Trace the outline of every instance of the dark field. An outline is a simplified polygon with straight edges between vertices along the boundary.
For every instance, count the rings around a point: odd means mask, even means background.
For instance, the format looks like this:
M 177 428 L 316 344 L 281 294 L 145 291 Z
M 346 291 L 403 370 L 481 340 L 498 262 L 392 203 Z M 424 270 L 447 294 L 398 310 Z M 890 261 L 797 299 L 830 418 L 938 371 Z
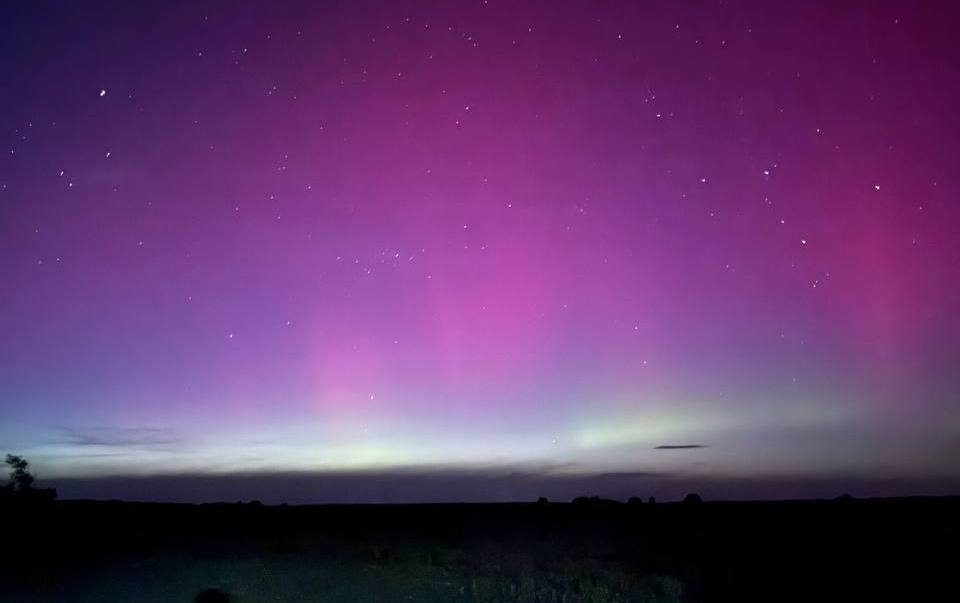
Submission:
M 960 534 L 960 497 L 751 503 L 649 504 L 588 503 L 266 507 L 255 504 L 177 505 L 66 501 L 30 507 L 8 505 L 2 508 L 5 523 L 1 599 L 8 601 L 94 601 L 189 602 L 203 588 L 222 588 L 237 602 L 457 601 L 580 602 L 956 600 L 957 545 Z

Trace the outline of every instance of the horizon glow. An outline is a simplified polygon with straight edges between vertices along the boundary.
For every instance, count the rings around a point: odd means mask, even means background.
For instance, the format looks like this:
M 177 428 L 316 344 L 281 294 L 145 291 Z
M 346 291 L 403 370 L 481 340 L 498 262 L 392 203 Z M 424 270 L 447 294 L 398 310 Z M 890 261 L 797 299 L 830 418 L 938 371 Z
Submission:
M 203 2 L 148 6 L 45 3 L 0 8 L 0 288 L 0 445 L 31 460 L 43 479 L 251 472 L 518 471 L 557 476 L 636 472 L 713 480 L 807 480 L 849 475 L 868 481 L 958 479 L 960 362 L 960 210 L 956 142 L 960 133 L 960 54 L 952 40 L 958 9 L 917 3 L 816 3 L 808 5 L 689 3 L 262 3 Z

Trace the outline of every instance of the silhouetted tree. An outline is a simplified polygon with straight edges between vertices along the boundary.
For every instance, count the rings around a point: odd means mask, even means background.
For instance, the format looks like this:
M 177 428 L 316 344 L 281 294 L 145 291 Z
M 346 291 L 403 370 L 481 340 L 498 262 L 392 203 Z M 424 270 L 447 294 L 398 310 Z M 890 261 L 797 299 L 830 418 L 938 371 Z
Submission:
M 628 505 L 633 506 L 637 506 L 641 504 L 642 504 L 642 502 L 640 498 L 636 496 L 633 496 L 628 499 Z
M 703 502 L 701 496 L 695 493 L 690 493 L 686 495 L 683 501 L 684 504 L 699 504 Z
M 648 504 L 650 504 L 652 505 L 656 503 L 656 501 L 655 497 L 652 496 L 648 498 Z
M 7 454 L 5 461 L 10 468 L 10 484 L 16 492 L 23 493 L 31 489 L 35 479 L 29 470 L 29 463 L 23 458 L 17 455 Z
M 545 497 L 539 497 L 537 501 L 538 506 L 539 505 L 547 505 L 549 502 L 547 498 Z
M 29 462 L 19 455 L 7 454 L 4 462 L 10 467 L 10 481 L 4 487 L 2 491 L 3 495 L 23 500 L 44 501 L 51 501 L 57 498 L 56 490 L 52 488 L 46 489 L 37 489 L 33 487 L 35 479 L 29 468 Z

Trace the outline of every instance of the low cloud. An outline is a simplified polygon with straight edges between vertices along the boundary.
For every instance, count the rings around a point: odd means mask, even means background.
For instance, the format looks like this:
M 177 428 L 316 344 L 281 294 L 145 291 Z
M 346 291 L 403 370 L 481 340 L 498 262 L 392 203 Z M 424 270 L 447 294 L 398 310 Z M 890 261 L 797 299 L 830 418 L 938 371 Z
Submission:
M 60 427 L 61 438 L 56 443 L 84 447 L 118 447 L 122 448 L 141 447 L 149 448 L 164 447 L 182 443 L 182 437 L 170 429 L 154 427 L 90 427 L 82 428 Z

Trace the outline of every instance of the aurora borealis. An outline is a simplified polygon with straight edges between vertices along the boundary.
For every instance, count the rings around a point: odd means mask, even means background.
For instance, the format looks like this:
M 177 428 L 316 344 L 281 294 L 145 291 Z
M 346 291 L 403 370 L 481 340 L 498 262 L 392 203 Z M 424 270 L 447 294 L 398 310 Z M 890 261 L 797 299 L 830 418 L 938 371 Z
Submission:
M 31 459 L 42 481 L 299 471 L 339 475 L 528 475 L 540 480 L 596 480 L 619 474 L 643 477 L 647 494 L 670 482 L 777 484 L 748 491 L 765 497 L 809 492 L 789 484 L 853 480 L 864 492 L 945 493 L 960 479 L 960 259 L 957 143 L 960 133 L 960 53 L 954 41 L 960 9 L 947 3 L 879 2 L 490 2 L 117 3 L 7 2 L 0 16 L 0 445 Z M 402 497 L 443 500 L 445 492 L 426 479 Z M 455 494 L 478 499 L 511 498 L 515 491 L 478 489 Z M 378 501 L 383 492 L 369 487 L 362 499 Z M 748 492 L 714 486 L 725 497 Z

